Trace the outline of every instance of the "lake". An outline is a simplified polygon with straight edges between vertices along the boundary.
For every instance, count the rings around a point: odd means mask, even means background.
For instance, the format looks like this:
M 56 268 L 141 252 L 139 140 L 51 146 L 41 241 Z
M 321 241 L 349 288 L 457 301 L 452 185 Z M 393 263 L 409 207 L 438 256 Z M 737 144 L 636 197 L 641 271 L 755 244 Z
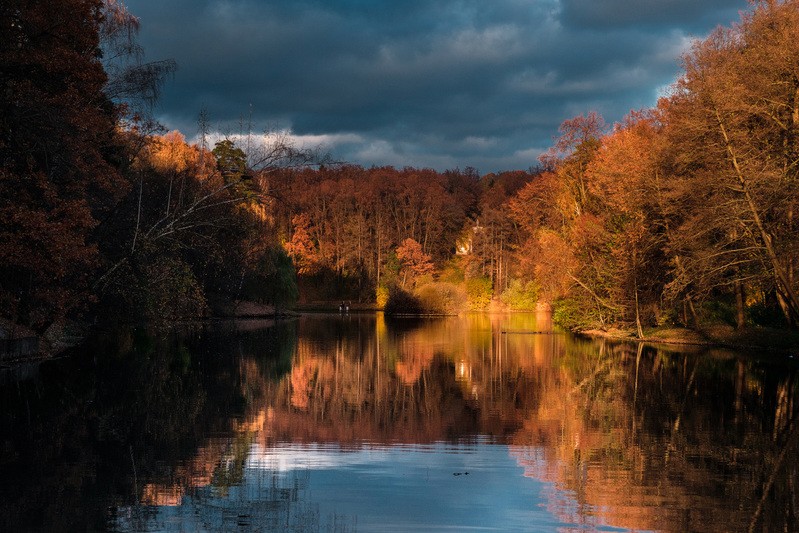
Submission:
M 694 347 L 656 346 L 582 338 L 553 329 L 546 315 L 518 314 L 419 319 L 387 319 L 382 314 L 308 315 L 288 322 L 244 321 L 188 325 L 170 336 L 132 329 L 99 335 L 64 357 L 0 372 L 0 531 L 564 531 L 792 531 L 798 529 L 799 386 L 796 360 L 787 356 Z

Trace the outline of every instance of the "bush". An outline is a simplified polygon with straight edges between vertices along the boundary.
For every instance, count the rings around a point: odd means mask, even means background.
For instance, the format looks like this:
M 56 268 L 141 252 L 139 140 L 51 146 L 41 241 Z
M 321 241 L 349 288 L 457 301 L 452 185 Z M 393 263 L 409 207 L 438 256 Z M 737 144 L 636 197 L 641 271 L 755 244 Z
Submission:
M 423 311 L 421 302 L 415 295 L 397 286 L 393 286 L 389 288 L 389 293 L 387 301 L 384 307 L 384 311 L 387 315 L 410 314 L 422 314 Z
M 124 308 L 115 312 L 125 319 L 135 321 L 147 321 L 159 327 L 170 321 L 182 318 L 203 316 L 207 306 L 204 292 L 189 266 L 180 259 L 165 257 L 146 257 L 147 261 L 142 261 L 137 265 L 139 276 L 134 275 L 132 270 L 127 271 L 122 283 L 118 289 L 117 298 L 124 303 Z
M 553 322 L 561 327 L 573 330 L 588 329 L 600 326 L 601 322 L 596 306 L 589 302 L 573 297 L 557 299 L 553 304 Z
M 466 308 L 467 298 L 465 291 L 453 283 L 441 282 L 433 282 L 422 286 L 417 289 L 416 294 L 424 312 L 434 314 L 455 314 Z
M 509 309 L 520 311 L 534 311 L 539 298 L 540 287 L 537 282 L 533 281 L 522 282 L 521 280 L 514 279 L 506 290 L 501 294 L 500 299 Z
M 294 305 L 299 297 L 298 286 L 294 266 L 290 258 L 282 247 L 272 247 L 265 250 L 258 260 L 256 268 L 245 277 L 244 284 L 244 294 L 247 299 L 252 299 L 262 303 L 271 304 L 277 308 Z
M 717 300 L 704 301 L 700 309 L 700 315 L 703 322 L 712 324 L 719 323 L 725 323 L 732 326 L 736 326 L 736 308 L 733 302 Z
M 461 259 L 460 257 L 455 257 L 448 261 L 443 267 L 438 277 L 439 281 L 455 284 L 461 284 L 465 281 L 465 277 Z

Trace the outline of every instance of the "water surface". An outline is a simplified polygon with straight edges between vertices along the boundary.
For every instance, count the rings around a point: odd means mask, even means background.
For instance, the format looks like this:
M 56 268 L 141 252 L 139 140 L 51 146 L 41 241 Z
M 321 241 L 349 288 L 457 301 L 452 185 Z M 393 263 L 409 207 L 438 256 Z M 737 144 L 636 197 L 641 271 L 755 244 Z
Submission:
M 314 315 L 279 324 L 256 321 L 199 325 L 165 338 L 141 332 L 119 332 L 98 337 L 68 357 L 1 374 L 0 531 L 234 531 L 788 531 L 797 529 L 797 367 L 790 359 L 759 354 L 614 343 L 585 339 L 552 330 L 545 318 L 522 314 L 393 321 L 374 314 Z

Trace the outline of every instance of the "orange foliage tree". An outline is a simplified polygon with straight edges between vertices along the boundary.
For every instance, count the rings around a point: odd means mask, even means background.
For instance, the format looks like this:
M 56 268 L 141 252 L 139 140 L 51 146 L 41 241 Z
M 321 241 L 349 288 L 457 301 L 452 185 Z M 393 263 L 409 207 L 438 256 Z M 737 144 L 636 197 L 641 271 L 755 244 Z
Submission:
M 412 238 L 406 238 L 396 250 L 396 254 L 402 266 L 402 285 L 405 286 L 407 281 L 408 275 L 410 274 L 411 284 L 415 284 L 417 279 L 424 276 L 433 274 L 435 270 L 430 255 L 424 252 L 420 244 Z
M 293 261 L 299 275 L 314 274 L 319 268 L 319 253 L 311 235 L 310 225 L 310 221 L 307 214 L 299 214 L 292 218 L 294 229 L 291 240 L 287 242 L 283 245 L 286 251 Z

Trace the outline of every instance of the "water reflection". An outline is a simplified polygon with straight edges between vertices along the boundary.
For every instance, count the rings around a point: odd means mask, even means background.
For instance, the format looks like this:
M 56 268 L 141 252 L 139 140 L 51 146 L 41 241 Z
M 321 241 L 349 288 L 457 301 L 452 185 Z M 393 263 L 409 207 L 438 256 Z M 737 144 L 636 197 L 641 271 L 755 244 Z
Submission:
M 461 528 L 520 530 L 580 530 L 749 531 L 794 530 L 797 526 L 797 382 L 795 365 L 715 350 L 685 351 L 588 340 L 553 331 L 543 315 L 479 315 L 433 320 L 386 320 L 380 315 L 311 316 L 278 325 L 255 323 L 200 328 L 162 342 L 130 334 L 109 337 L 82 353 L 3 383 L 2 458 L 0 462 L 0 529 L 235 530 L 353 531 Z

